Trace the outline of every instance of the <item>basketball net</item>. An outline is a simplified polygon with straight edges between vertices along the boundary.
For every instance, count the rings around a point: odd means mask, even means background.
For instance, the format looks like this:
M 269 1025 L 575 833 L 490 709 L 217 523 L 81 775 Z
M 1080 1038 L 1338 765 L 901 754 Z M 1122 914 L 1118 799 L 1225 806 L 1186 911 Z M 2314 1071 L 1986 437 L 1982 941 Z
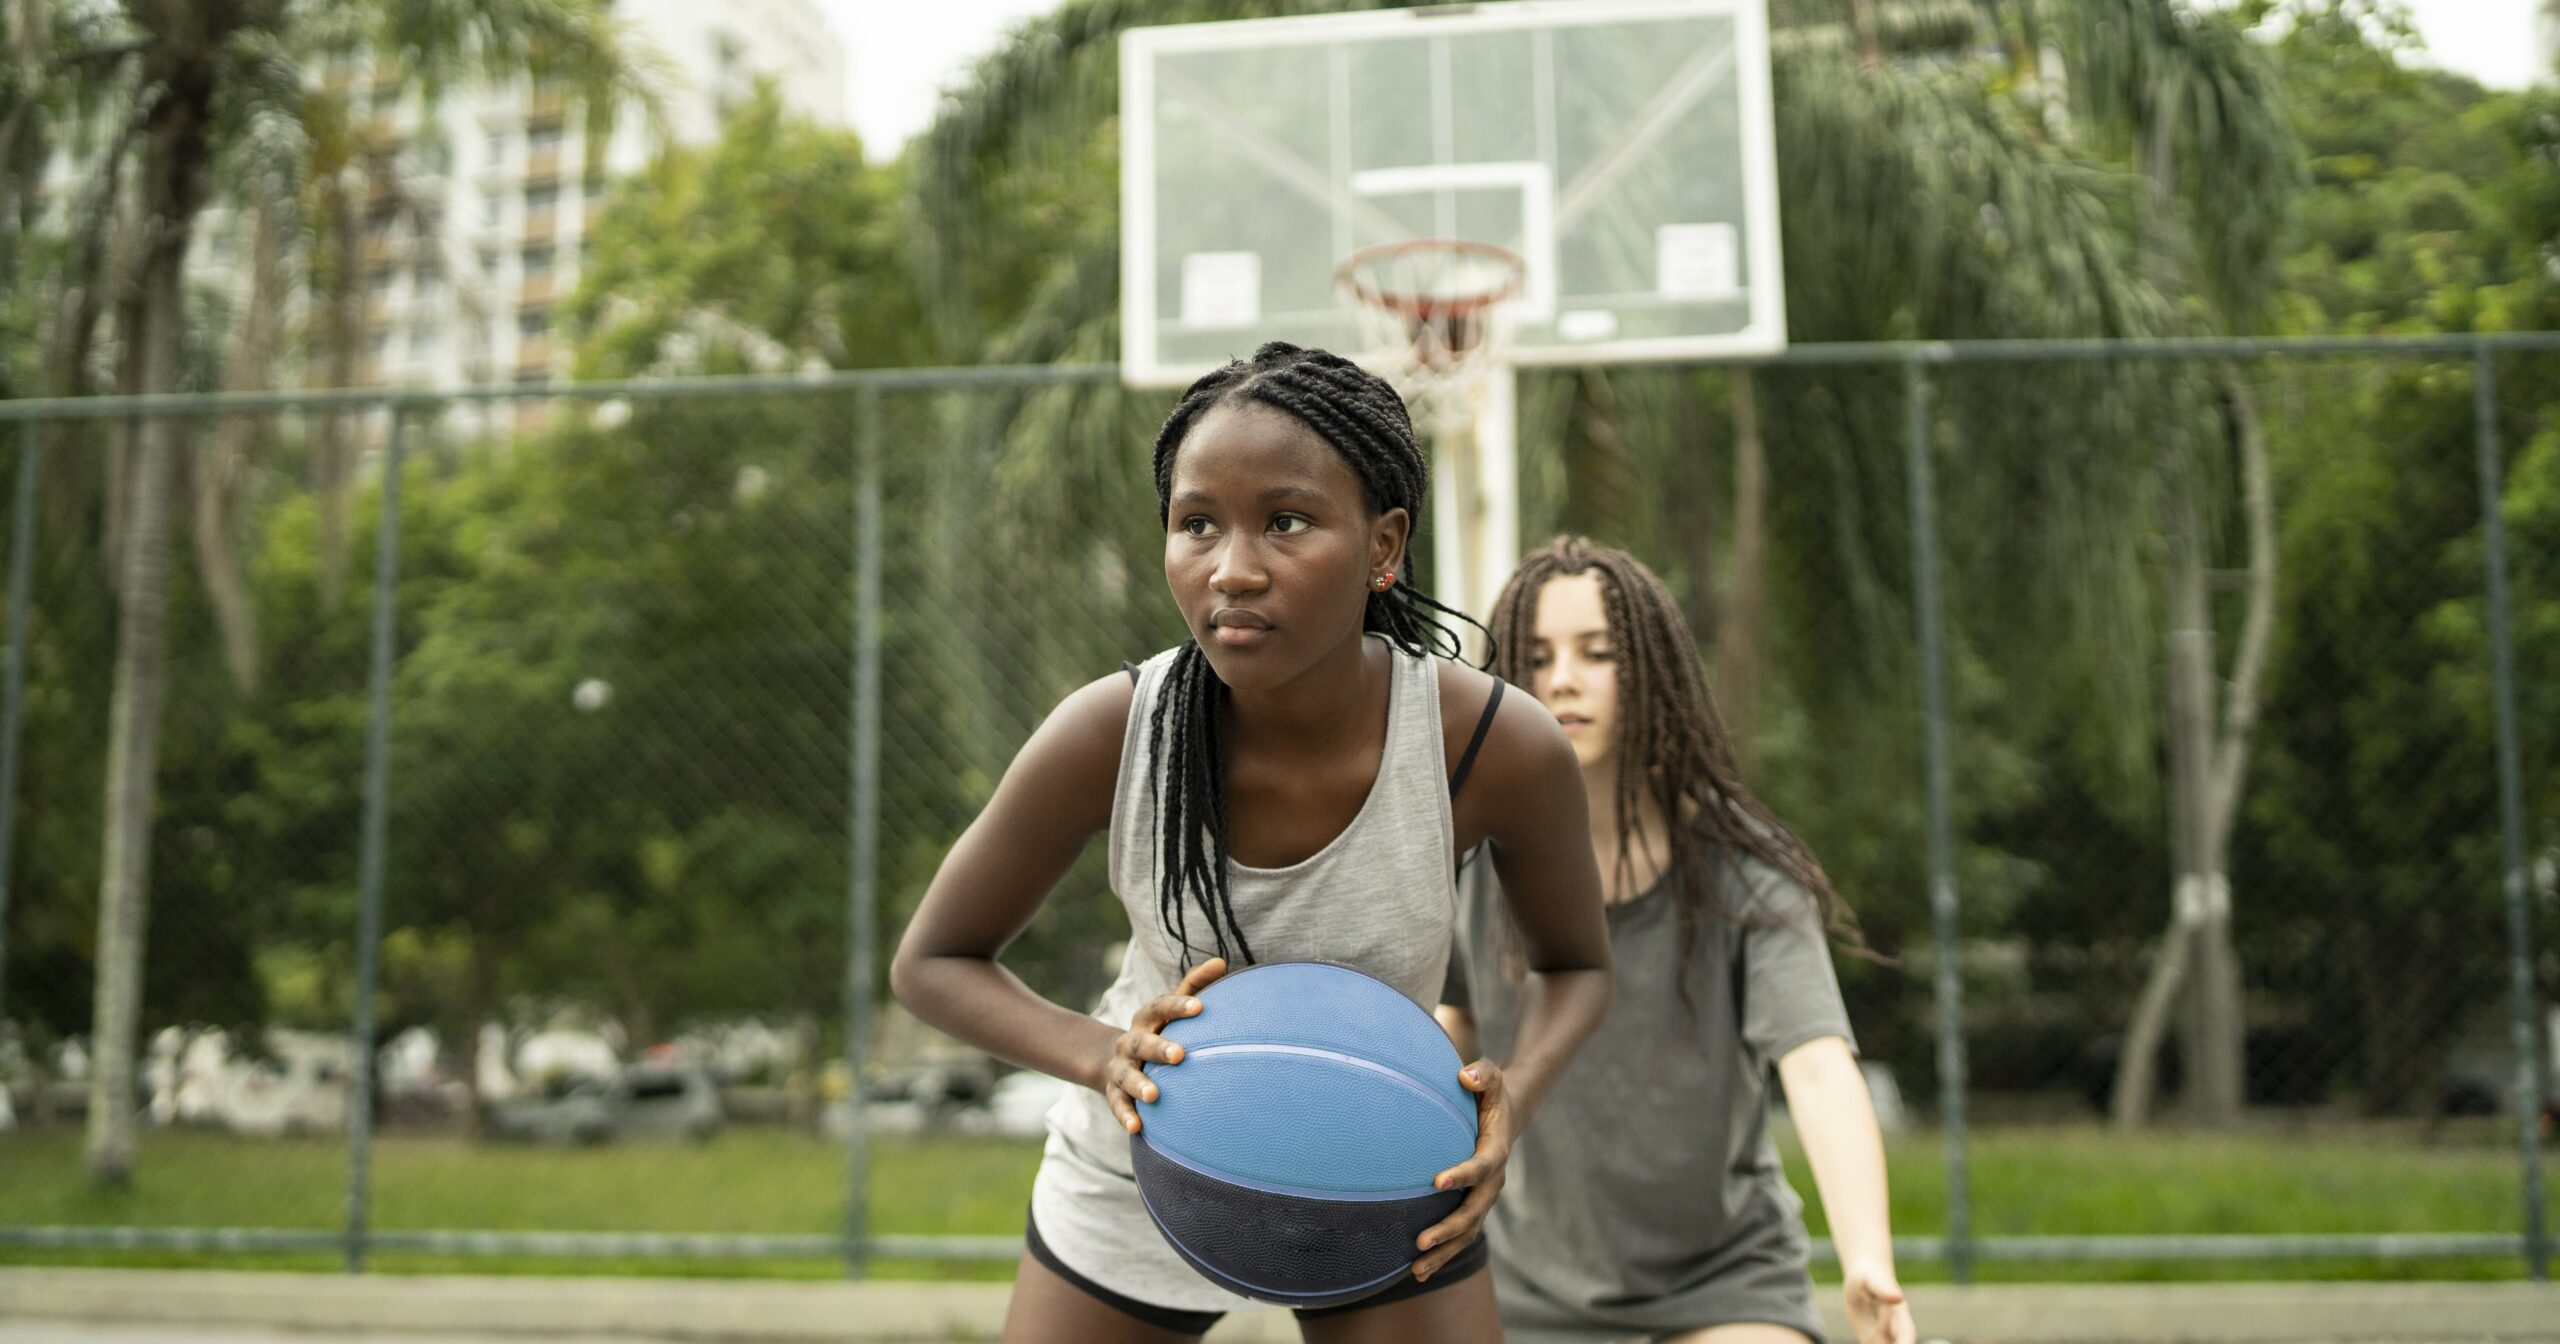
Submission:
M 1355 252 L 1338 266 L 1335 280 L 1359 316 L 1365 350 L 1404 395 L 1416 429 L 1436 444 L 1433 584 L 1441 599 L 1471 613 L 1489 612 L 1493 597 L 1517 559 L 1516 470 L 1507 382 L 1502 414 L 1483 418 L 1500 365 L 1501 305 L 1521 289 L 1526 267 L 1519 255 L 1490 244 L 1464 240 L 1420 239 L 1378 245 Z M 1471 629 L 1463 633 L 1468 658 L 1482 660 L 1481 636 Z M 1487 443 L 1479 427 L 1498 423 Z
M 1518 255 L 1491 244 L 1455 239 L 1415 239 L 1377 245 L 1354 252 L 1337 267 L 1335 279 L 1360 320 L 1364 348 L 1387 365 L 1385 372 L 1405 395 L 1415 422 L 1444 436 L 1464 433 L 1472 426 L 1501 336 L 1497 323 L 1497 308 L 1520 290 L 1526 267 Z

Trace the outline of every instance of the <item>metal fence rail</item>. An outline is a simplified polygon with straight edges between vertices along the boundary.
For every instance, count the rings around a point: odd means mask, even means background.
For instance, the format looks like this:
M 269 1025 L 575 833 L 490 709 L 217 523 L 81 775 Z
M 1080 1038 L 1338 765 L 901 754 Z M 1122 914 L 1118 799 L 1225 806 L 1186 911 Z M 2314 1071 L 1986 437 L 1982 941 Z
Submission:
M 1798 346 L 1759 365 L 1778 370 L 1866 369 L 1899 375 L 1917 679 L 1919 790 L 1925 795 L 1926 903 L 1933 948 L 1931 987 L 1937 1117 L 1944 1128 L 1947 1219 L 1943 1235 L 1898 1238 L 1899 1255 L 1945 1263 L 1960 1282 L 1978 1261 L 2522 1258 L 2532 1278 L 2547 1276 L 2549 1254 L 2537 1099 L 2551 1094 L 2539 1065 L 2530 867 L 2510 556 L 2504 524 L 2498 357 L 2560 353 L 2560 332 L 2485 335 L 2140 341 L 1988 341 Z M 2478 769 L 2493 773 L 2511 1030 L 2518 1232 L 2481 1234 L 2001 1236 L 1977 1232 L 1971 1190 L 1966 990 L 1958 950 L 1964 910 L 1956 814 L 1962 746 L 1950 707 L 1949 653 L 1937 465 L 1944 450 L 1931 408 L 1947 370 L 2013 364 L 2352 359 L 2435 360 L 2470 378 L 2480 528 L 2479 559 L 2495 752 Z M 868 1141 L 859 1103 L 850 1106 L 842 1233 L 830 1236 L 393 1230 L 379 1226 L 369 1181 L 387 857 L 402 780 L 394 771 L 403 520 L 402 464 L 423 424 L 458 407 L 534 403 L 752 403 L 807 407 L 850 465 L 842 513 L 847 570 L 835 577 L 851 629 L 833 632 L 843 677 L 843 1067 L 859 1088 L 879 985 L 872 958 L 883 913 L 884 823 L 898 825 L 885 798 L 883 697 L 892 693 L 884 484 L 894 434 L 885 397 L 910 393 L 1021 394 L 1115 380 L 1111 365 L 855 370 L 813 375 L 510 385 L 447 390 L 394 389 L 0 402 L 0 421 L 23 425 L 9 548 L 7 658 L 0 680 L 0 977 L 5 977 L 39 498 L 49 454 L 44 428 L 147 418 L 387 413 L 368 637 L 360 815 L 347 1186 L 338 1228 L 0 1227 L 0 1247 L 21 1249 L 340 1253 L 350 1273 L 383 1251 L 475 1256 L 628 1256 L 757 1259 L 839 1258 L 857 1276 L 870 1258 L 1011 1259 L 1019 1247 L 1012 1238 L 884 1236 L 871 1231 Z M 901 590 L 899 601 L 929 608 L 934 594 Z

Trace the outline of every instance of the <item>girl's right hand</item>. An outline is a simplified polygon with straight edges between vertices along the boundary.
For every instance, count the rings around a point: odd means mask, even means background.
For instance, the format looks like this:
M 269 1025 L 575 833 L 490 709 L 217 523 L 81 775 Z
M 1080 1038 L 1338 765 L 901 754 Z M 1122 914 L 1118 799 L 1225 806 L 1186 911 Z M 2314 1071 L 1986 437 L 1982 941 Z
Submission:
M 1101 1091 L 1125 1130 L 1134 1134 L 1143 1127 L 1135 1102 L 1155 1102 L 1161 1091 L 1145 1072 L 1146 1063 L 1176 1065 L 1183 1057 L 1182 1047 L 1158 1034 L 1172 1020 L 1197 1015 L 1203 1007 L 1193 995 L 1225 975 L 1226 964 L 1222 958 L 1213 958 L 1188 971 L 1174 991 L 1147 1004 L 1135 1014 L 1130 1030 L 1116 1037 L 1102 1071 Z

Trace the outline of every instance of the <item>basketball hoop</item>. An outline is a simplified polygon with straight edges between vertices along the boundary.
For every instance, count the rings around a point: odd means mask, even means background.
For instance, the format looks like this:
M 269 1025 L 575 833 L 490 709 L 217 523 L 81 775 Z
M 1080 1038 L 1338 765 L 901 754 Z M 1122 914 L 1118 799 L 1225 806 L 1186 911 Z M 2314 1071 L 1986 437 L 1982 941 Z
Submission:
M 1492 244 L 1460 239 L 1412 239 L 1376 245 L 1353 252 L 1335 270 L 1336 283 L 1360 314 L 1366 347 L 1391 359 L 1393 376 L 1403 386 L 1418 420 L 1427 416 L 1445 430 L 1461 429 L 1472 416 L 1474 395 L 1500 337 L 1495 320 L 1497 307 L 1521 290 L 1526 268 L 1520 256 Z

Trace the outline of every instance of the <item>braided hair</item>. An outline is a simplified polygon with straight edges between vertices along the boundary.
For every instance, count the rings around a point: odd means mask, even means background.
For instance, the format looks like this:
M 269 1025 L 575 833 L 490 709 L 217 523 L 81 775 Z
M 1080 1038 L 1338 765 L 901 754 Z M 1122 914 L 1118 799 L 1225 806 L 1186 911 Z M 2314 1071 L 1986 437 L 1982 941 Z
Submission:
M 1259 346 L 1250 360 L 1235 360 L 1190 385 L 1155 440 L 1153 465 L 1161 525 L 1169 523 L 1174 459 L 1189 433 L 1210 411 L 1233 403 L 1256 402 L 1294 417 L 1341 453 L 1361 482 L 1364 504 L 1372 516 L 1402 507 L 1418 527 L 1429 492 L 1428 467 L 1405 404 L 1391 384 L 1339 355 L 1276 341 Z M 1232 963 L 1253 958 L 1232 906 L 1228 878 L 1230 822 L 1219 720 L 1228 691 L 1195 639 L 1186 639 L 1177 651 L 1149 723 L 1150 786 L 1158 811 L 1158 914 L 1188 963 L 1195 945 L 1189 921 L 1196 912 L 1209 926 L 1199 945 Z M 1410 656 L 1461 656 L 1459 636 L 1439 615 L 1477 623 L 1432 599 L 1410 581 L 1368 593 L 1361 626 Z
M 1705 682 L 1697 645 L 1674 597 L 1659 577 L 1628 553 L 1567 534 L 1525 557 L 1498 597 L 1491 621 L 1491 671 L 1518 686 L 1530 687 L 1538 601 L 1549 580 L 1596 573 L 1616 671 L 1618 749 L 1615 788 L 1618 883 L 1633 883 L 1640 790 L 1675 830 L 1670 847 L 1684 959 L 1712 899 L 1709 859 L 1730 862 L 1735 854 L 1756 857 L 1802 887 L 1812 898 L 1824 925 L 1844 950 L 1873 959 L 1853 916 L 1814 855 L 1741 781 L 1726 731 Z M 1740 923 L 1743 909 L 1718 912 Z

